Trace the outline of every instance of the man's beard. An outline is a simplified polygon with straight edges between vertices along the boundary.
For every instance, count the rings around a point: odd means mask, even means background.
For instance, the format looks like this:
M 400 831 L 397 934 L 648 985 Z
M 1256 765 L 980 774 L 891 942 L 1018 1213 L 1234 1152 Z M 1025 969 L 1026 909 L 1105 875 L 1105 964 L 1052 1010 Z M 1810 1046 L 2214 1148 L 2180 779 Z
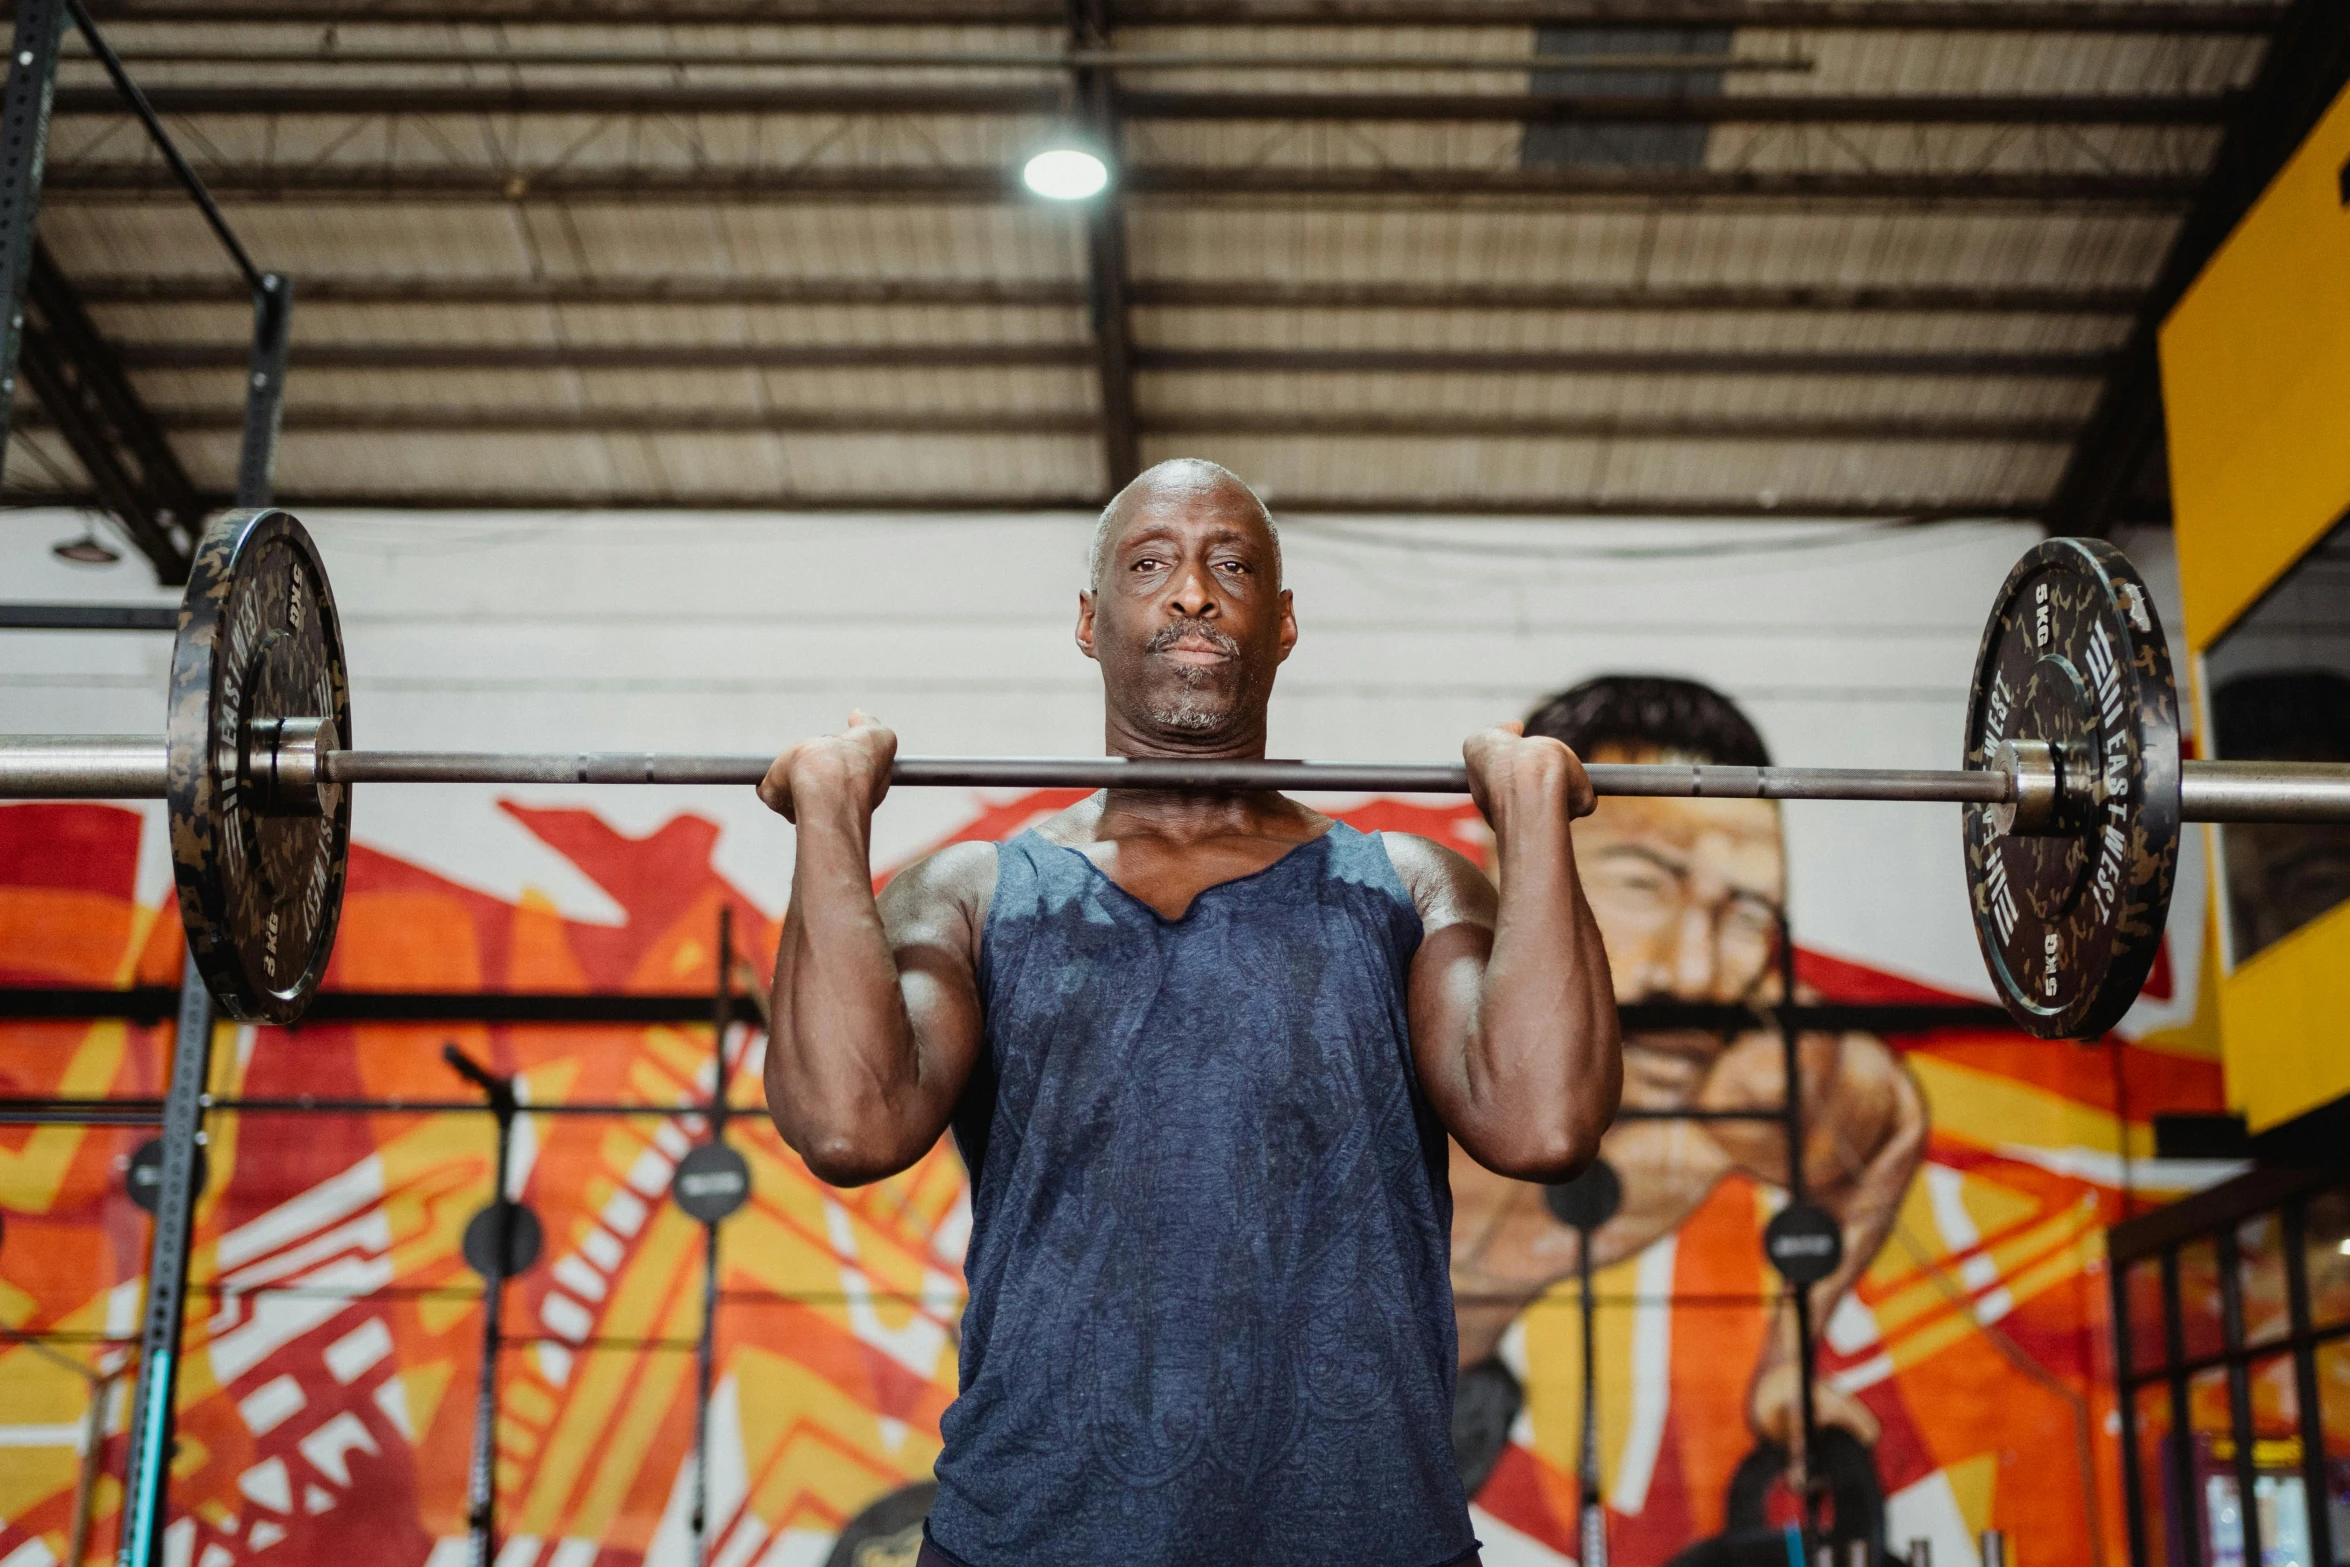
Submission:
M 1226 721 L 1233 708 L 1232 693 L 1216 686 L 1217 669 L 1194 665 L 1171 665 L 1182 686 L 1172 693 L 1153 692 L 1147 714 L 1155 726 L 1178 733 L 1202 734 L 1214 731 Z M 1147 654 L 1162 653 L 1180 640 L 1191 639 L 1209 644 L 1233 662 L 1223 667 L 1236 669 L 1242 650 L 1237 641 L 1203 620 L 1174 621 L 1154 634 L 1144 649 Z

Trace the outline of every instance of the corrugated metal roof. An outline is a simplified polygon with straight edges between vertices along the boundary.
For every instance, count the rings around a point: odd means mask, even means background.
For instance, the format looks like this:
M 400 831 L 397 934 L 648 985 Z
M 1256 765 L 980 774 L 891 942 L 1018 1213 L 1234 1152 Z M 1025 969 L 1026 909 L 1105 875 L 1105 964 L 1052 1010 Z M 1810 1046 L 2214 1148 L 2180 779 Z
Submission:
M 1294 506 L 1607 509 L 1673 502 L 1728 511 L 2028 509 L 2047 497 L 2242 91 L 2261 61 L 2262 33 L 1745 27 L 1685 44 L 1757 67 L 1668 78 L 1691 103 L 1693 159 L 1623 163 L 1477 107 L 1505 97 L 1547 114 L 1529 56 L 1575 49 L 1575 33 L 1492 26 L 1136 26 L 1114 34 L 1119 52 L 1284 59 L 1277 71 L 1209 63 L 1119 71 L 1117 86 L 1150 109 L 1120 131 L 1125 310 L 1102 318 L 1133 361 L 1101 367 L 1087 214 L 1018 195 L 1013 170 L 1049 131 L 1067 71 L 1034 61 L 1066 42 L 1045 26 L 737 25 L 514 22 L 336 20 L 332 30 L 282 20 L 173 22 L 166 0 L 139 0 L 107 23 L 256 257 L 296 279 L 295 345 L 278 482 L 289 501 L 737 504 L 1092 501 L 1109 487 L 1126 419 L 1142 456 L 1217 455 Z M 91 66 L 68 62 L 41 231 L 203 488 L 229 484 L 248 315 L 210 238 L 126 119 L 90 99 Z M 547 64 L 557 54 L 963 53 L 994 65 Z M 57 435 L 26 408 L 10 485 L 46 494 L 81 482 Z M 331 62 L 172 59 L 173 52 L 331 53 Z M 1356 70 L 1304 58 L 1354 54 L 1452 63 Z M 448 63 L 356 63 L 383 50 L 445 52 Z M 1331 93 L 1371 99 L 1346 119 L 1313 108 Z M 1572 78 L 1586 99 L 1619 78 L 1589 69 Z

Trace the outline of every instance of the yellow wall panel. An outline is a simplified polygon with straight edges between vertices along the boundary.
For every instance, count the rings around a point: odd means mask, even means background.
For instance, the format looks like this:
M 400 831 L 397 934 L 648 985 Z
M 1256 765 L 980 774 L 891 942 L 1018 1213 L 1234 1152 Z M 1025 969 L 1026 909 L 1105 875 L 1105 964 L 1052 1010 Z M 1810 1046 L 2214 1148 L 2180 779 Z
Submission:
M 2345 1019 L 2350 1016 L 2350 904 L 2344 904 L 2258 954 L 2225 979 L 2220 990 L 2228 1097 L 2256 1133 L 2350 1092 L 2350 1051 L 2343 1048 Z
M 2350 156 L 2350 91 L 2344 92 L 2164 323 L 2160 345 L 2174 512 L 2188 640 L 2205 648 L 2350 506 L 2350 211 L 2342 200 L 2339 171 Z

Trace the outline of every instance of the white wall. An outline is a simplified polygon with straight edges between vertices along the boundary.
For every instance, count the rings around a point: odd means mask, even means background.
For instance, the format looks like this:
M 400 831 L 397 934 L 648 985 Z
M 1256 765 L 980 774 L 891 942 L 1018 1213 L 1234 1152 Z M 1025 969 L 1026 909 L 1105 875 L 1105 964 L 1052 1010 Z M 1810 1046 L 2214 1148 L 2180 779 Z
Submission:
M 1097 674 L 1069 642 L 1089 517 L 312 514 L 345 621 L 358 743 L 371 747 L 771 751 L 864 705 L 896 726 L 909 753 L 1098 753 Z M 1588 675 L 1610 670 L 1690 675 L 1722 687 L 1748 708 L 1780 762 L 1836 766 L 1957 766 L 1969 668 L 1994 591 L 2036 528 L 1966 523 L 1895 529 L 1818 523 L 1484 522 L 1390 518 L 1289 520 L 1283 541 L 1303 635 L 1274 698 L 1273 753 L 1345 759 L 1452 760 L 1464 733 Z M 1988 994 L 1967 918 L 1956 807 L 1797 803 L 1786 808 L 1799 940 L 1965 993 Z M 358 792 L 354 827 L 362 841 L 508 898 L 532 884 L 577 916 L 615 917 L 602 893 L 498 811 L 488 789 L 378 787 Z M 0 731 L 113 732 L 159 729 L 168 636 L 0 632 Z M 792 837 L 746 790 L 529 788 L 503 792 L 536 803 L 588 803 L 632 833 L 690 809 L 723 822 L 722 869 L 770 910 L 785 898 Z M 99 571 L 55 562 L 47 547 L 79 526 L 60 512 L 0 516 L 0 598 L 170 601 L 135 560 Z M 897 858 L 963 821 L 970 802 L 943 791 L 908 792 L 884 807 L 876 854 Z M 2161 598 L 2172 600 L 2166 535 L 2137 541 Z

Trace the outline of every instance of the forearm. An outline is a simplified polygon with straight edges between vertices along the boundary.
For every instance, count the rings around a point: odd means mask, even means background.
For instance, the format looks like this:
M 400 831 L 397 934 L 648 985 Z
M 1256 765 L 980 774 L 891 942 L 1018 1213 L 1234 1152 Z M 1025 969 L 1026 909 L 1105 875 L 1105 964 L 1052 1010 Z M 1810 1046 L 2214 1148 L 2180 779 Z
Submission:
M 765 1072 L 770 1112 L 783 1138 L 825 1179 L 844 1185 L 890 1173 L 923 1150 L 906 1148 L 914 1136 L 921 1064 L 895 961 L 871 885 L 868 815 L 850 801 L 806 801 L 800 810 L 791 899 L 780 942 L 772 998 L 773 1025 Z
M 1538 779 L 1527 779 L 1494 804 L 1499 908 L 1464 1062 L 1469 1100 L 1491 1134 L 1491 1150 L 1510 1162 L 1565 1169 L 1588 1163 L 1617 1108 L 1621 1083 L 1620 1038 L 1605 952 L 1579 883 L 1565 804 Z

